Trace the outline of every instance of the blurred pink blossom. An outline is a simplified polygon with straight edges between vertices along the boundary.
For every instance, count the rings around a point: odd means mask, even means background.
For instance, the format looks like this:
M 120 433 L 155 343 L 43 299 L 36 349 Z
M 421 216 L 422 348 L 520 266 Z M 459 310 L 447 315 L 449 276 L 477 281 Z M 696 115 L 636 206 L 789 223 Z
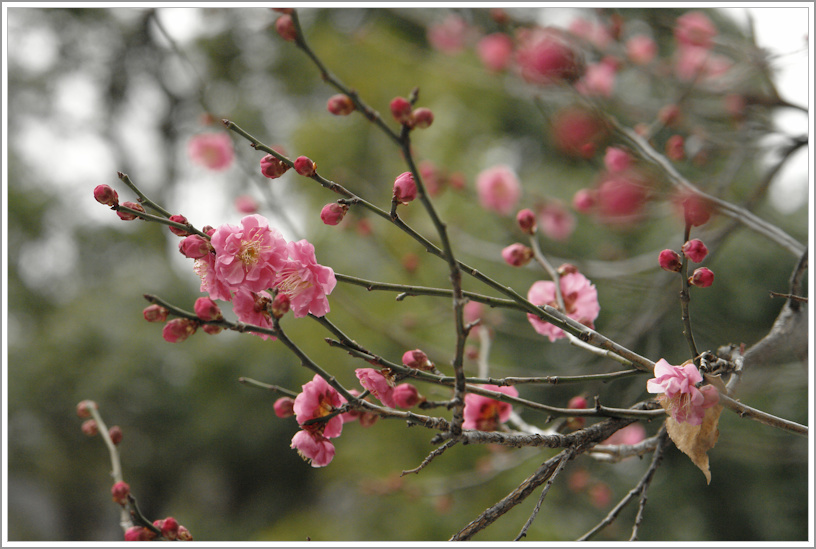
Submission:
M 590 96 L 612 97 L 617 69 L 613 63 L 601 61 L 601 62 L 589 65 L 584 75 L 580 81 L 576 83 L 576 90 L 583 95 Z
M 646 65 L 653 61 L 657 54 L 657 45 L 651 37 L 645 35 L 639 34 L 628 39 L 625 45 L 627 55 L 632 62 L 638 65 Z
M 699 11 L 692 11 L 686 13 L 678 18 L 674 30 L 674 36 L 679 45 L 684 46 L 691 46 L 709 49 L 713 44 L 713 39 L 718 33 L 717 29 L 711 20 L 703 13 Z
M 637 422 L 629 425 L 617 431 L 607 439 L 600 444 L 609 445 L 632 445 L 640 443 L 645 439 L 646 435 L 645 429 L 641 423 Z
M 494 211 L 502 215 L 509 215 L 515 208 L 521 195 L 521 185 L 516 175 L 508 166 L 498 165 L 484 170 L 477 175 L 476 182 L 477 191 L 481 205 L 488 210 Z
M 514 44 L 512 38 L 504 33 L 498 32 L 483 37 L 477 44 L 477 52 L 480 59 L 486 68 L 491 71 L 498 72 L 505 70 L 511 62 Z
M 517 34 L 517 48 L 515 54 L 515 61 L 521 72 L 521 76 L 528 82 L 537 84 L 546 85 L 563 81 L 574 82 L 582 75 L 584 67 L 579 55 L 570 43 L 567 36 L 559 30 L 552 28 L 543 28 L 539 27 L 534 29 L 521 28 Z
M 258 212 L 258 204 L 257 200 L 253 197 L 249 195 L 241 195 L 236 198 L 234 204 L 235 207 L 238 212 L 246 214 L 252 214 Z
M 539 228 L 544 235 L 554 241 L 564 241 L 574 232 L 576 225 L 576 221 L 574 215 L 559 201 L 555 200 L 551 200 L 538 209 L 539 221 Z
M 464 19 L 455 14 L 450 14 L 441 22 L 429 26 L 427 34 L 428 41 L 433 48 L 447 54 L 455 54 L 461 52 L 465 46 L 468 33 L 468 26 Z
M 188 153 L 191 159 L 196 163 L 213 170 L 224 170 L 230 166 L 234 157 L 233 147 L 229 135 L 222 133 L 208 133 L 192 136 L 188 142 Z

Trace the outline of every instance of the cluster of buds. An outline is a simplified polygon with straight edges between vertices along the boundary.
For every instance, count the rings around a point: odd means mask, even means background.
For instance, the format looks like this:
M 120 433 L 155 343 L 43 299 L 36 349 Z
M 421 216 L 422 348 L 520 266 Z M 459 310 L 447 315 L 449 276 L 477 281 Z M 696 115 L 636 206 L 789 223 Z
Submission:
M 695 263 L 701 263 L 708 254 L 708 250 L 704 243 L 698 239 L 693 239 L 684 243 L 681 249 L 683 255 L 691 261 Z M 670 249 L 666 249 L 661 251 L 658 258 L 658 262 L 661 268 L 670 272 L 680 272 L 682 268 L 682 257 L 680 253 Z M 705 267 L 701 267 L 696 269 L 688 279 L 689 285 L 701 287 L 708 287 L 713 283 L 714 273 L 709 269 Z
M 160 519 L 153 522 L 153 529 L 142 526 L 134 526 L 127 529 L 124 536 L 125 541 L 192 541 L 193 538 L 188 529 L 178 523 L 176 519 L 172 517 L 167 517 L 164 519 Z
M 85 420 L 81 425 L 81 429 L 84 434 L 90 437 L 95 436 L 99 433 L 99 425 L 96 420 L 92 418 L 92 414 L 91 409 L 95 410 L 99 407 L 94 401 L 88 400 L 83 400 L 77 404 L 76 412 L 78 417 Z M 122 430 L 119 426 L 115 425 L 108 429 L 108 435 L 115 446 L 121 442 L 123 436 Z
M 397 122 L 410 128 L 428 128 L 433 122 L 434 116 L 431 110 L 423 107 L 414 110 L 410 101 L 402 97 L 395 97 L 390 104 L 390 108 L 392 115 Z

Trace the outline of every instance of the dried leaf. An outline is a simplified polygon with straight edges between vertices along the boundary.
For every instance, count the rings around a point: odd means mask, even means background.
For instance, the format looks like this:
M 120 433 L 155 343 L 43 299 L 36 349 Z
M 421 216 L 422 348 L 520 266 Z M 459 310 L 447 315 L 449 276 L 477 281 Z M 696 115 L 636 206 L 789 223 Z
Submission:
M 718 439 L 719 434 L 718 425 L 719 418 L 723 407 L 718 404 L 706 410 L 702 424 L 694 426 L 684 422 L 680 423 L 669 416 L 666 421 L 668 435 L 679 449 L 690 457 L 692 461 L 704 474 L 709 485 L 711 476 L 707 451 L 714 447 Z

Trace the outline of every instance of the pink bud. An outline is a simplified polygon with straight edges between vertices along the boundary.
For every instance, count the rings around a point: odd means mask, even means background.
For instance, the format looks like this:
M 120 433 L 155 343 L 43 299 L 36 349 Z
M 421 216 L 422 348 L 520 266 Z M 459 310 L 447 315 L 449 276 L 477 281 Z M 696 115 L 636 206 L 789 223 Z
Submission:
M 199 319 L 206 321 L 215 321 L 223 319 L 223 315 L 218 305 L 209 297 L 200 297 L 195 301 L 194 308 L 195 312 Z
M 274 317 L 278 319 L 282 318 L 290 309 L 290 299 L 288 295 L 284 293 L 278 293 L 275 297 L 272 302 L 271 308 L 271 312 Z
M 177 318 L 167 322 L 162 331 L 162 335 L 165 340 L 171 343 L 175 343 L 184 341 L 190 336 L 194 334 L 197 328 L 197 322 L 186 318 Z
M 190 234 L 187 230 L 182 229 L 172 226 L 168 226 L 169 230 L 176 235 L 184 237 Z M 168 220 L 183 224 L 188 224 L 188 220 L 185 216 L 178 214 L 171 216 Z
M 117 210 L 117 215 L 123 220 L 127 221 L 137 219 L 138 215 L 128 212 L 120 210 Z M 136 203 L 127 201 L 121 204 L 122 206 L 144 213 L 145 211 L 141 204 Z
M 326 204 L 321 210 L 320 217 L 324 224 L 333 226 L 340 223 L 349 209 L 348 205 L 344 204 L 340 204 L 335 202 L 335 203 Z
M 295 41 L 297 34 L 296 28 L 293 20 L 291 16 L 286 14 L 278 18 L 275 22 L 275 28 L 278 34 L 286 41 Z
M 393 393 L 394 399 L 397 407 L 405 409 L 410 409 L 420 402 L 420 397 L 416 388 L 410 384 L 405 383 L 395 386 Z
M 626 52 L 630 60 L 634 63 L 640 65 L 647 65 L 657 56 L 657 45 L 651 38 L 645 35 L 635 35 L 626 41 Z
M 708 250 L 704 243 L 698 239 L 694 239 L 688 241 L 683 244 L 682 249 L 683 253 L 692 261 L 696 263 L 701 263 L 708 253 Z
M 631 156 L 625 150 L 614 147 L 608 147 L 604 159 L 605 166 L 610 173 L 618 172 L 626 170 L 630 165 L 632 161 Z
M 523 233 L 530 235 L 534 235 L 536 231 L 536 218 L 534 213 L 529 209 L 522 209 L 517 214 L 516 218 L 517 224 Z
M 209 335 L 216 335 L 223 331 L 223 327 L 219 325 L 211 324 L 206 324 L 202 326 L 202 330 Z
M 401 124 L 409 124 L 411 120 L 412 105 L 408 100 L 402 97 L 395 97 L 390 104 L 391 113 L 395 120 Z
M 90 409 L 97 409 L 98 405 L 94 401 L 88 400 L 83 400 L 77 404 L 76 410 L 78 418 L 87 418 L 91 417 Z
M 596 201 L 595 192 L 589 189 L 580 189 L 574 194 L 572 202 L 573 208 L 580 213 L 587 213 L 591 212 L 595 205 Z
M 699 226 L 705 224 L 710 218 L 712 206 L 705 199 L 695 194 L 686 192 L 682 192 L 673 197 L 673 202 L 679 214 L 684 220 L 686 224 L 693 226 Z
M 564 276 L 568 274 L 578 273 L 579 271 L 577 267 L 573 264 L 568 263 L 564 263 L 557 268 L 557 272 L 560 276 Z
M 140 526 L 134 526 L 127 529 L 124 535 L 125 541 L 150 541 L 156 537 L 156 533 L 147 528 Z
M 666 140 L 665 148 L 666 156 L 672 160 L 679 161 L 685 159 L 685 146 L 683 137 L 679 135 L 673 135 Z
M 284 174 L 289 168 L 288 164 L 285 163 L 272 154 L 267 154 L 260 160 L 261 172 L 265 177 L 272 179 L 278 178 Z
M 187 528 L 182 525 L 179 525 L 178 530 L 177 536 L 177 540 L 182 541 L 193 541 L 193 537 Z
M 98 426 L 97 422 L 93 419 L 88 419 L 82 423 L 81 428 L 82 431 L 85 435 L 90 437 L 98 435 Z
M 241 195 L 236 198 L 234 204 L 237 211 L 243 213 L 248 214 L 252 214 L 258 212 L 258 202 L 252 196 L 246 195 Z
M 163 537 L 170 541 L 176 540 L 178 533 L 179 529 L 179 525 L 175 518 L 171 517 L 167 517 L 161 521 L 155 521 L 161 523 L 160 525 L 156 525 L 154 521 L 154 526 L 157 526 L 161 531 Z
M 354 111 L 355 107 L 354 103 L 350 97 L 344 94 L 337 94 L 331 97 L 330 97 L 327 103 L 327 108 L 330 113 L 341 116 L 347 115 Z
M 585 397 L 579 395 L 571 398 L 569 402 L 567 407 L 570 409 L 586 409 L 588 404 Z
M 316 164 L 309 158 L 305 156 L 299 156 L 294 162 L 294 167 L 297 173 L 303 176 L 308 177 L 315 175 L 316 171 Z
M 179 251 L 186 257 L 193 259 L 203 258 L 209 254 L 212 248 L 208 240 L 198 235 L 189 235 L 179 242 Z
M 412 172 L 404 172 L 395 179 L 393 191 L 393 200 L 402 204 L 407 204 L 415 199 L 417 195 L 417 188 Z
M 97 185 L 94 190 L 94 198 L 101 204 L 112 206 L 118 204 L 118 194 L 113 188 L 108 185 Z
M 434 116 L 431 110 L 427 108 L 422 107 L 415 110 L 412 115 L 411 119 L 411 123 L 412 127 L 423 129 L 429 127 L 433 122 Z
M 709 268 L 701 267 L 696 269 L 688 279 L 688 283 L 693 286 L 702 287 L 708 287 L 712 285 L 714 278 L 714 274 Z
M 110 438 L 114 445 L 118 445 L 122 441 L 123 437 L 123 433 L 120 427 L 115 425 L 110 428 L 108 433 Z
M 681 270 L 682 260 L 678 253 L 669 249 L 662 250 L 659 255 L 659 264 L 662 269 L 671 272 L 678 272 Z
M 531 248 L 519 243 L 515 243 L 502 250 L 501 254 L 505 262 L 512 266 L 521 267 L 527 264 L 533 256 L 533 252 Z
M 295 415 L 294 410 L 294 399 L 290 397 L 281 397 L 274 402 L 273 408 L 277 417 L 280 418 L 284 418 L 291 417 Z
M 555 114 L 551 126 L 552 138 L 557 149 L 563 153 L 571 156 L 588 159 L 594 155 L 597 149 L 606 139 L 608 133 L 603 121 L 599 116 L 587 109 L 579 107 L 568 107 Z
M 403 364 L 407 367 L 425 371 L 433 371 L 434 366 L 423 351 L 418 349 L 414 350 L 411 350 L 404 353 L 402 359 Z
M 127 501 L 127 497 L 130 493 L 130 488 L 128 484 L 122 481 L 118 481 L 113 485 L 111 490 L 113 501 L 120 504 L 120 505 L 124 505 Z
M 506 34 L 498 32 L 483 37 L 477 44 L 477 52 L 480 59 L 487 69 L 494 72 L 499 72 L 505 70 L 510 63 L 513 49 L 513 40 Z

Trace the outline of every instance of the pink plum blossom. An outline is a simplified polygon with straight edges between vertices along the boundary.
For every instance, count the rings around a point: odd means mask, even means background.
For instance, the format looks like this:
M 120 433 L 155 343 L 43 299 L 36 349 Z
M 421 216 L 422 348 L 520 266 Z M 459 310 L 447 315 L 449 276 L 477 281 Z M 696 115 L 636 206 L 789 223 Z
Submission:
M 316 262 L 314 246 L 305 239 L 297 242 L 291 242 L 287 244 L 289 258 L 278 270 L 274 280 L 274 286 L 279 292 L 289 296 L 290 306 L 296 318 L 300 318 L 310 314 L 321 317 L 331 310 L 326 296 L 331 293 L 336 284 L 336 279 L 332 268 L 320 265 Z
M 402 383 L 393 388 L 393 397 L 397 407 L 405 409 L 410 409 L 420 402 L 421 398 L 417 390 L 413 385 L 406 383 Z
M 608 147 L 604 156 L 604 164 L 607 170 L 612 173 L 624 171 L 632 165 L 632 158 L 628 152 L 623 149 L 615 147 Z
M 638 34 L 630 38 L 625 45 L 627 55 L 632 62 L 639 65 L 647 65 L 657 56 L 657 46 L 654 40 L 648 36 L 642 34 Z
M 514 45 L 512 39 L 505 33 L 498 32 L 483 37 L 477 44 L 477 52 L 480 59 L 487 69 L 494 72 L 499 72 L 505 70 L 509 64 L 511 60 Z
M 521 185 L 516 175 L 508 166 L 498 165 L 484 170 L 477 175 L 476 186 L 480 202 L 485 209 L 497 212 L 502 215 L 509 215 L 514 209 L 521 195 Z
M 194 270 L 199 276 L 201 280 L 200 291 L 209 293 L 210 298 L 228 301 L 232 299 L 230 288 L 225 282 L 216 276 L 215 267 L 215 254 L 207 253 L 194 261 Z
M 713 23 L 705 14 L 699 11 L 690 11 L 677 18 L 674 34 L 675 38 L 679 45 L 684 46 L 692 46 L 706 49 L 710 49 L 713 44 L 713 39 L 718 33 L 716 26 Z
M 642 217 L 644 208 L 649 197 L 649 183 L 643 174 L 633 168 L 621 172 L 601 174 L 601 182 L 596 191 L 597 205 L 597 211 L 600 221 L 609 225 L 624 227 L 637 223 Z
M 267 220 L 258 213 L 242 218 L 240 226 L 225 224 L 217 228 L 211 238 L 211 244 L 216 252 L 214 268 L 215 276 L 233 291 L 244 289 L 256 292 L 272 287 L 276 274 L 285 264 L 287 251 L 285 239 L 278 231 L 270 227 Z
M 475 429 L 483 431 L 492 431 L 497 429 L 501 423 L 507 422 L 513 409 L 511 404 L 473 393 L 467 393 L 465 397 L 464 420 L 462 427 L 466 429 Z M 512 386 L 482 385 L 482 388 L 506 394 L 514 397 L 518 397 L 518 390 Z
M 317 468 L 326 466 L 332 461 L 335 454 L 335 448 L 329 439 L 318 433 L 304 430 L 300 430 L 293 436 L 290 447 L 296 450 L 301 457 L 313 467 Z
M 521 71 L 521 75 L 527 82 L 544 85 L 556 83 L 561 81 L 574 82 L 580 77 L 583 71 L 583 66 L 579 57 L 563 32 L 553 28 L 536 28 L 534 29 L 520 29 L 517 36 L 518 44 L 515 55 L 515 61 Z
M 601 61 L 601 62 L 589 65 L 584 75 L 580 81 L 576 83 L 576 90 L 580 93 L 587 96 L 592 96 L 611 97 L 612 95 L 615 82 L 616 68 L 612 63 Z
M 258 292 L 254 292 L 244 289 L 240 289 L 234 293 L 233 304 L 233 311 L 240 322 L 274 330 L 274 326 L 268 306 L 272 303 L 272 296 L 264 291 Z M 254 333 L 263 339 L 270 339 L 275 340 L 276 338 L 272 335 L 255 332 Z
M 341 435 L 343 422 L 341 417 L 337 415 L 326 421 L 318 421 L 304 426 L 304 422 L 326 416 L 342 405 L 345 401 L 338 392 L 323 378 L 316 374 L 312 380 L 302 386 L 302 390 L 295 399 L 293 407 L 296 419 L 303 429 L 314 433 L 318 433 L 327 438 L 334 438 Z
M 395 408 L 396 404 L 394 396 L 394 387 L 384 375 L 378 370 L 371 368 L 361 368 L 355 370 L 355 374 L 364 388 L 371 392 L 372 395 L 390 408 Z
M 447 54 L 456 54 L 463 50 L 467 38 L 468 30 L 467 24 L 463 18 L 454 14 L 449 14 L 441 23 L 437 23 L 429 26 L 427 33 L 427 37 L 430 44 L 434 49 Z
M 647 380 L 647 392 L 661 395 L 659 398 L 664 404 L 673 419 L 680 423 L 685 422 L 691 425 L 701 425 L 706 409 L 716 405 L 719 399 L 719 393 L 715 387 L 707 385 L 699 389 L 695 386 L 704 380 L 695 365 L 690 361 L 681 366 L 670 365 L 665 359 L 661 359 L 656 363 L 654 371 L 655 378 Z
M 222 133 L 209 133 L 193 136 L 188 143 L 188 154 L 193 161 L 210 169 L 218 171 L 224 170 L 230 166 L 234 157 L 233 147 L 229 135 Z
M 253 197 L 249 195 L 241 195 L 236 197 L 234 203 L 235 208 L 238 212 L 246 214 L 252 214 L 257 212 L 259 206 L 257 200 Z
M 576 223 L 575 218 L 563 205 L 560 201 L 550 200 L 538 210 L 539 218 L 539 227 L 544 235 L 554 241 L 564 241 L 572 234 L 575 229 Z
M 557 112 L 553 118 L 550 129 L 555 147 L 561 152 L 570 156 L 587 159 L 593 157 L 607 137 L 607 131 L 603 121 L 594 113 L 581 107 L 568 107 Z
M 600 310 L 596 288 L 588 279 L 578 272 L 568 272 L 559 278 L 561 291 L 567 315 L 578 322 L 592 328 Z M 554 281 L 537 281 L 529 289 L 527 299 L 536 306 L 546 305 L 558 307 Z M 533 327 L 539 334 L 547 336 L 551 342 L 566 336 L 564 331 L 532 314 L 528 314 L 528 318 Z

